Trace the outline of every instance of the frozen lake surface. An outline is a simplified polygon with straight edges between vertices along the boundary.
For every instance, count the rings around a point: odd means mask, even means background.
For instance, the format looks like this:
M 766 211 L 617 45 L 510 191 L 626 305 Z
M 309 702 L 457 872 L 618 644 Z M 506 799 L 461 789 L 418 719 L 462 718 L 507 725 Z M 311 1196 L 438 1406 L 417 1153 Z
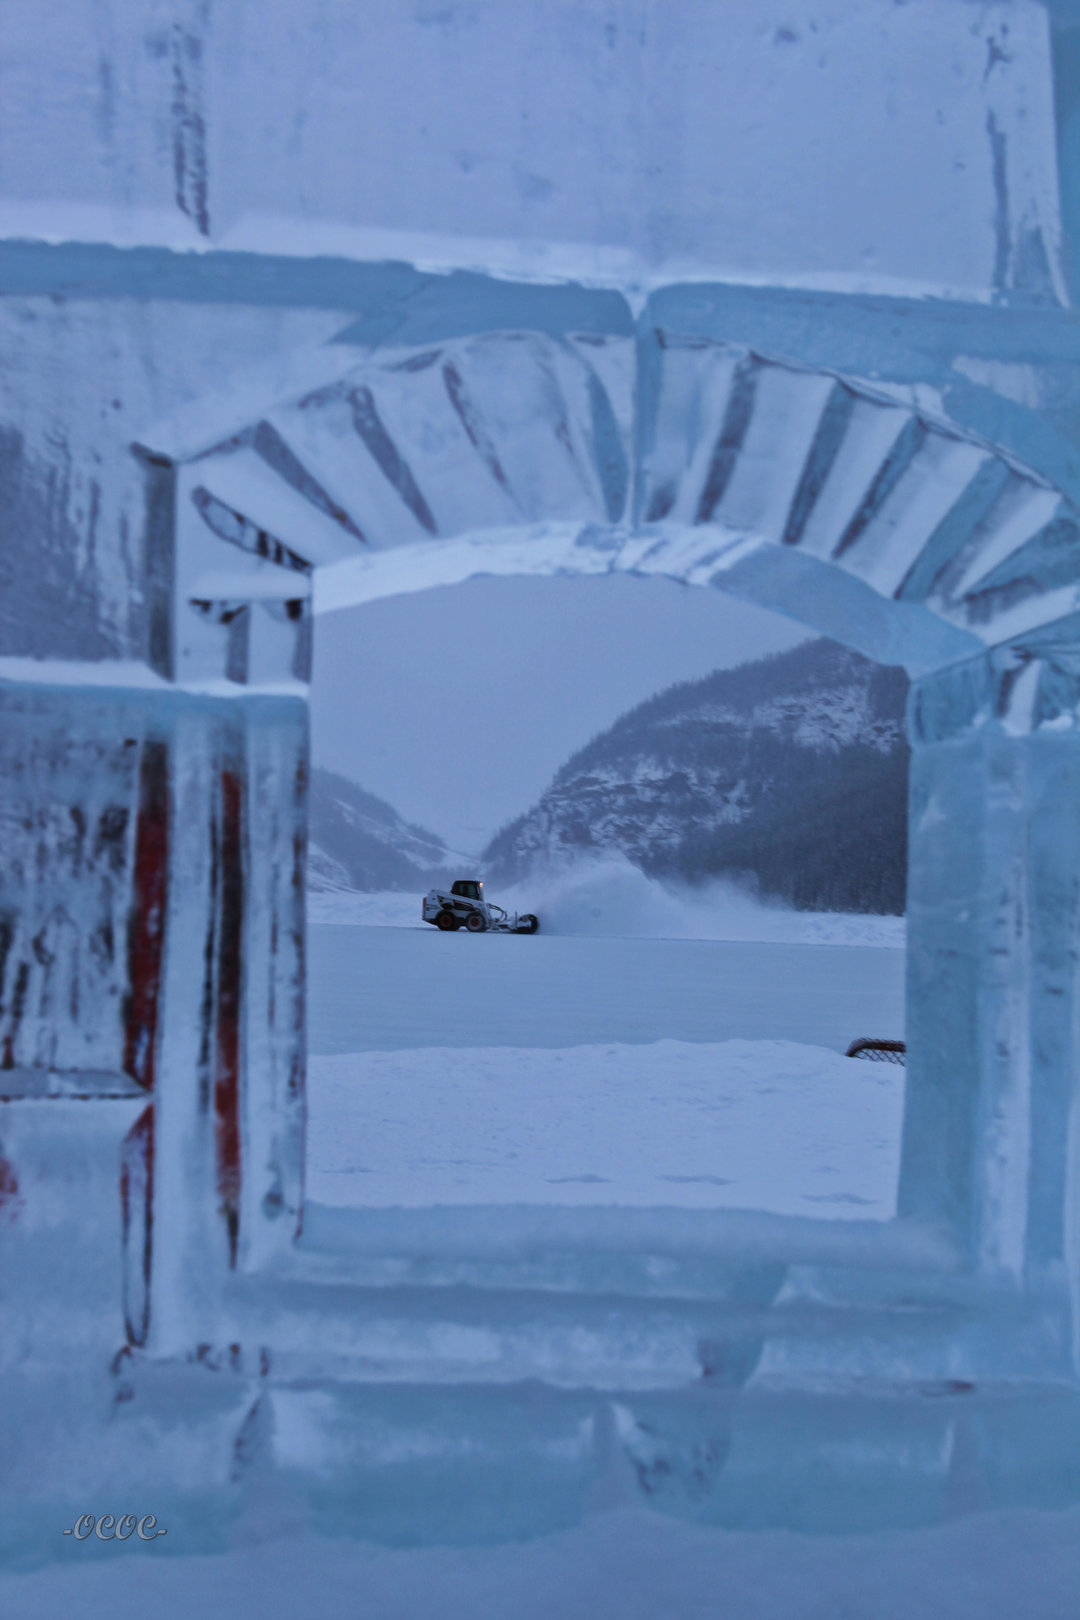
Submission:
M 677 939 L 442 934 L 419 923 L 413 928 L 313 924 L 309 930 L 309 1050 L 314 1055 L 434 1047 L 562 1047 L 609 1042 L 789 1040 L 843 1052 L 858 1035 L 903 1038 L 904 952 L 887 948 Z
M 841 1056 L 855 1035 L 902 1036 L 903 952 L 883 948 L 643 939 L 442 935 L 429 928 L 314 925 L 311 929 L 311 1053 L 309 1088 L 308 1195 L 319 1204 L 377 1207 L 534 1203 L 747 1208 L 826 1218 L 889 1218 L 895 1210 L 904 1071 Z

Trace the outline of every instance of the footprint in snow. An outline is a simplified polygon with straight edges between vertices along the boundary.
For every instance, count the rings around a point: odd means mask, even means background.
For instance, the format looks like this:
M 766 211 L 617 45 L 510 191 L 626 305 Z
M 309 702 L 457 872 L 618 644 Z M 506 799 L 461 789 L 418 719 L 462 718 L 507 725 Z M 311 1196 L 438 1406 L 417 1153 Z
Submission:
M 548 1184 L 560 1184 L 579 1183 L 592 1184 L 609 1183 L 611 1178 L 590 1174 L 553 1178 L 544 1178 Z
M 868 1206 L 874 1205 L 878 1201 L 846 1193 L 835 1193 L 824 1195 L 802 1195 L 805 1201 L 843 1203 Z
M 718 1186 L 726 1186 L 734 1184 L 731 1179 L 706 1174 L 701 1175 L 661 1175 L 657 1179 L 671 1183 L 684 1184 L 706 1184 Z

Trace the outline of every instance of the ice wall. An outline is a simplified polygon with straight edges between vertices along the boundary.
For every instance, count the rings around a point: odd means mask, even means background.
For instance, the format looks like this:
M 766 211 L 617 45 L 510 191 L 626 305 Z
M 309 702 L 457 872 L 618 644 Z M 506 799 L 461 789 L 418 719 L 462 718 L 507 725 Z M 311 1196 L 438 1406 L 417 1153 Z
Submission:
M 569 1514 L 620 1447 L 641 1489 L 704 1515 L 731 1513 L 749 1476 L 763 1518 L 779 1510 L 771 1484 L 797 1451 L 808 1485 L 835 1416 L 818 1398 L 831 1379 L 854 1437 L 829 1483 L 842 1514 L 871 1470 L 880 1511 L 937 1501 L 971 1453 L 988 1481 L 1023 1474 L 1025 1452 L 1005 1419 L 928 1418 L 912 1448 L 908 1399 L 962 1400 L 982 1381 L 1076 1381 L 1078 1264 L 1075 836 L 1080 346 L 1063 285 L 1055 132 L 1048 17 L 1038 4 L 604 5 L 245 6 L 207 0 L 80 6 L 13 11 L 0 76 L 0 315 L 7 359 L 0 385 L 0 642 L 8 865 L 3 882 L 4 1146 L 0 1156 L 5 1346 L 40 1413 L 73 1346 L 44 1280 L 67 1242 L 96 1222 L 104 1244 L 82 1296 L 89 1372 L 43 1448 L 22 1444 L 16 1490 L 73 1479 L 149 1477 L 196 1493 L 278 1470 L 314 1503 L 378 1497 L 389 1459 L 423 1455 L 399 1496 L 444 1526 L 466 1456 L 475 1466 L 469 1533 L 514 1534 L 537 1524 L 536 1503 L 506 1511 L 502 1493 L 524 1451 L 513 1410 L 539 1457 L 573 1460 Z M 294 1245 L 302 1205 L 305 604 L 359 556 L 387 590 L 483 568 L 653 571 L 754 596 L 917 671 L 910 1066 L 901 1221 L 882 1235 L 676 1219 L 671 1210 L 605 1220 L 393 1218 L 321 1223 Z M 729 1468 L 727 1405 L 746 1394 L 748 1473 Z M 573 1434 L 546 1398 L 535 1383 L 570 1386 Z M 1045 1425 L 1032 1452 L 1067 1481 Z M 447 1431 L 454 1468 L 429 1464 Z M 580 1391 L 620 1391 L 619 1410 Z
M 92 660 L 126 658 L 153 662 L 154 623 L 172 586 L 167 531 L 155 530 L 150 479 L 130 448 L 146 424 L 212 391 L 231 370 L 256 366 L 270 352 L 323 339 L 342 322 L 329 312 L 195 306 L 175 301 L 151 304 L 69 297 L 66 291 L 52 298 L 5 297 L 0 304 L 0 331 L 5 360 L 0 382 L 0 540 L 3 589 L 0 593 L 0 655 Z
M 88 9 L 73 0 L 52 0 L 47 29 L 23 7 L 11 15 L 0 94 L 6 234 L 38 238 L 223 245 L 304 254 L 329 252 L 633 283 L 702 277 L 855 290 L 1060 302 L 1062 290 L 1047 16 L 1035 0 L 979 7 L 925 0 L 898 7 L 875 0 L 657 5 L 645 0 L 548 5 L 531 0 L 365 5 L 361 26 L 352 7 L 309 3 L 246 7 L 237 0 L 156 0 L 135 18 L 121 0 Z
M 162 966 L 167 763 L 161 738 L 156 734 L 153 698 L 134 692 L 121 704 L 109 690 L 69 695 L 61 707 L 55 689 L 0 686 L 0 835 L 5 853 L 0 902 L 3 924 L 0 969 L 0 1064 L 10 1083 L 17 1070 L 25 1083 L 35 1077 L 57 1091 L 113 1082 L 123 1091 L 123 1077 L 146 1089 L 153 1086 L 156 1011 Z

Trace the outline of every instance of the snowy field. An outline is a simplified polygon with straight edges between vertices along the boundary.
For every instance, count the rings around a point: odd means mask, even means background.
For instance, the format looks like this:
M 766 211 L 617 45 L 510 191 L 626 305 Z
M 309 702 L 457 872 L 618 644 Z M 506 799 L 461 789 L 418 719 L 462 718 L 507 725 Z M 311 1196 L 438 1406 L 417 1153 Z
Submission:
M 644 1509 L 618 1506 L 565 1531 L 516 1545 L 397 1549 L 318 1536 L 282 1534 L 269 1518 L 230 1553 L 176 1559 L 159 1542 L 101 1561 L 81 1561 L 0 1579 L 0 1604 L 9 1620 L 109 1620 L 146 1615 L 160 1620 L 441 1620 L 825 1620 L 1076 1620 L 1080 1587 L 1080 1510 L 1037 1512 L 1022 1509 L 977 1516 L 914 1532 L 814 1537 L 779 1531 L 729 1531 L 689 1524 Z
M 821 1048 L 785 1041 L 582 1045 L 559 1050 L 506 1047 L 438 1048 L 319 1057 L 311 1065 L 307 1188 L 313 1201 L 337 1205 L 413 1206 L 494 1203 L 758 1208 L 779 1214 L 888 1219 L 895 1210 L 904 1071 L 890 1065 L 853 1061 Z
M 350 904 L 355 920 L 311 923 L 308 1197 L 335 1206 L 412 1207 L 493 1203 L 757 1208 L 773 1213 L 831 1218 L 889 1218 L 895 1207 L 903 1092 L 903 1069 L 842 1056 L 859 1035 L 903 1036 L 902 919 L 809 917 L 762 906 L 733 890 L 687 901 L 636 875 L 610 868 L 548 888 L 540 912 L 547 930 L 536 937 L 444 935 L 418 922 L 418 896 L 333 896 L 339 919 Z M 336 908 L 315 895 L 314 917 L 334 916 Z M 811 928 L 836 942 L 806 943 Z M 670 937 L 635 931 L 643 927 L 672 929 Z M 710 917 L 721 938 L 701 935 Z

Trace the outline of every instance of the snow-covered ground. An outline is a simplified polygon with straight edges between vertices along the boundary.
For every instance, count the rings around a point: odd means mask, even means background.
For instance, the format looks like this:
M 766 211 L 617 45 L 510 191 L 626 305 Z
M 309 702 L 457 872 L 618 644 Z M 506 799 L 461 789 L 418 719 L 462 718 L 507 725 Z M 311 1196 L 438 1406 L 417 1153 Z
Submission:
M 610 870 L 588 884 L 568 878 L 541 915 L 557 915 L 565 930 L 528 938 L 440 933 L 418 922 L 418 896 L 362 896 L 382 925 L 311 927 L 308 1196 L 318 1203 L 372 1207 L 478 1204 L 610 1204 L 756 1208 L 784 1214 L 887 1219 L 895 1208 L 904 1071 L 842 1056 L 855 1036 L 902 1036 L 903 952 L 860 945 L 603 934 L 596 926 L 640 923 L 653 900 L 663 922 L 706 923 L 709 913 L 641 878 Z M 800 915 L 766 908 L 730 890 L 713 914 L 799 931 Z M 810 919 L 862 926 L 881 944 L 893 919 Z
M 309 1093 L 308 1194 L 316 1202 L 339 1205 L 399 1206 L 535 1203 L 757 1208 L 780 1214 L 889 1219 L 895 1210 L 904 1071 L 889 1064 L 854 1061 L 822 1048 L 783 1041 L 743 1041 L 703 1044 L 666 1040 L 645 1045 L 583 1045 L 561 1050 L 494 1047 L 324 1056 L 313 1061 Z
M 182 1558 L 168 1555 L 163 1542 L 124 1548 L 106 1562 L 92 1558 L 94 1546 L 73 1547 L 65 1564 L 0 1578 L 0 1605 L 11 1620 L 108 1620 L 149 1614 L 158 1620 L 433 1620 L 695 1620 L 1075 1620 L 1080 1579 L 1080 1509 L 1044 1513 L 1021 1509 L 972 1517 L 917 1531 L 820 1537 L 777 1531 L 729 1531 L 687 1523 L 639 1508 L 617 1507 L 570 1529 L 517 1545 L 395 1549 L 314 1535 L 281 1535 L 270 1518 L 233 1552 Z

